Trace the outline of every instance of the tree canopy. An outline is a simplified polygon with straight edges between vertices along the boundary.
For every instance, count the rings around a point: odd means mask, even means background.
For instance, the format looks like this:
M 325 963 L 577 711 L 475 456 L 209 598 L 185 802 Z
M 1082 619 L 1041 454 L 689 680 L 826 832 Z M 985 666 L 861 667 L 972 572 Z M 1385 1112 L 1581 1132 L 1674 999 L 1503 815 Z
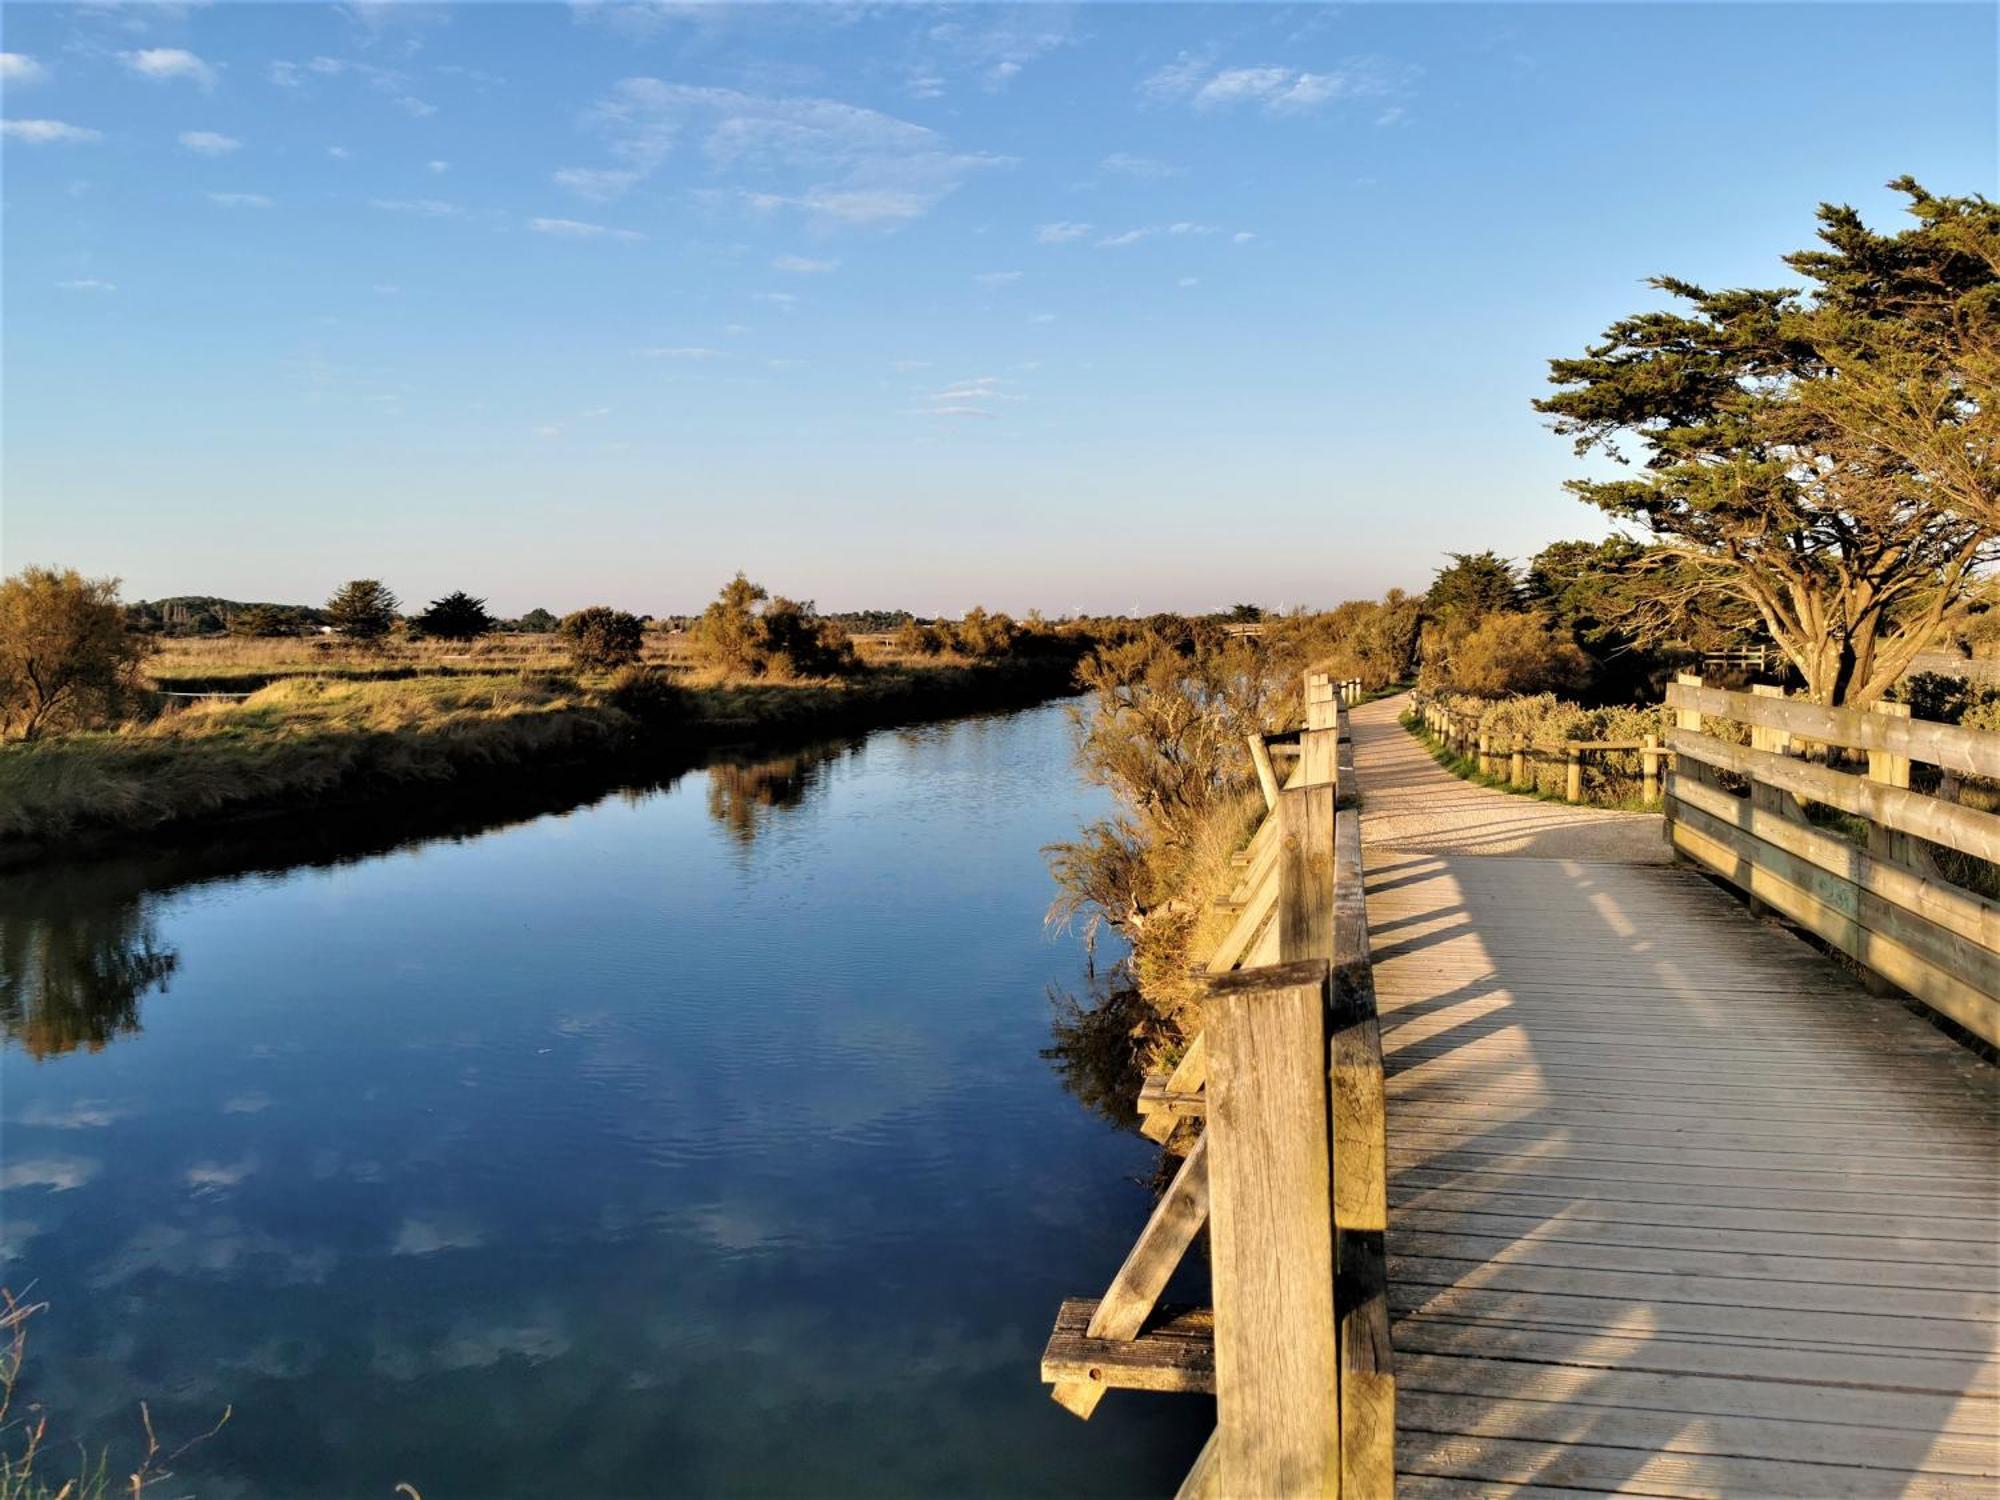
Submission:
M 1623 318 L 1581 356 L 1550 361 L 1556 394 L 1535 403 L 1583 455 L 1595 451 L 1640 468 L 1632 477 L 1570 480 L 1571 491 L 1644 534 L 1648 603 L 1657 616 L 1733 602 L 1754 616 L 1795 665 L 1816 702 L 1868 703 L 1899 679 L 1916 653 L 1962 620 L 1979 598 L 1981 570 L 1993 559 L 2000 457 L 1994 430 L 2000 350 L 2000 213 L 1984 197 L 1937 199 L 1907 178 L 1895 182 L 1918 225 L 1889 236 L 1870 231 L 1850 207 L 1821 205 L 1819 248 L 1786 257 L 1810 288 L 1710 290 L 1670 276 L 1651 281 L 1682 307 Z
M 35 739 L 45 728 L 86 726 L 115 715 L 123 697 L 136 687 L 146 643 L 128 628 L 115 579 L 87 579 L 74 571 L 30 566 L 0 583 L 0 727 L 23 739 Z
M 473 597 L 461 590 L 434 601 L 414 619 L 413 623 L 421 634 L 427 637 L 450 640 L 471 640 L 488 633 L 498 624 L 487 609 L 485 599 Z
M 384 585 L 375 579 L 356 579 L 342 586 L 328 600 L 326 611 L 330 623 L 345 636 L 364 640 L 378 639 L 388 634 L 394 624 L 400 600 Z

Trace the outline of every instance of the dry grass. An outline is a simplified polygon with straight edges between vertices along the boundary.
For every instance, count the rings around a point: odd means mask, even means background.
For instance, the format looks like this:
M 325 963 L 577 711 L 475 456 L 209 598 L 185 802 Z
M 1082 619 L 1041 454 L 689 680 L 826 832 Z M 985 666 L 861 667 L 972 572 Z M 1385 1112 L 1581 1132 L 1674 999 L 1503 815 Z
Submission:
M 547 654 L 520 666 L 487 655 L 485 668 L 450 661 L 429 642 L 413 649 L 401 672 L 306 672 L 312 641 L 214 641 L 172 659 L 176 667 L 198 662 L 204 676 L 266 682 L 237 698 L 168 699 L 165 712 L 113 731 L 82 732 L 0 747 L 0 841 L 47 843 L 96 829 L 143 830 L 252 807 L 367 795 L 542 763 L 596 761 L 645 745 L 748 739 L 761 733 L 844 727 L 976 709 L 1060 692 L 1067 682 L 1067 667 L 1040 661 L 976 667 L 885 665 L 849 678 L 791 682 L 733 681 L 652 666 L 631 674 L 575 674 Z

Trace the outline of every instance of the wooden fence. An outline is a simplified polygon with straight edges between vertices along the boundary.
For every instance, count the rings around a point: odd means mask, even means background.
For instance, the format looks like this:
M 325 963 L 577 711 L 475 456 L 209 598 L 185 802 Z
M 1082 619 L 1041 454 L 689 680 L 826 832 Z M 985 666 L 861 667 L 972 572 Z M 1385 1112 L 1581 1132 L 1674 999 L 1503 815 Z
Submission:
M 1242 857 L 1236 921 L 1204 965 L 1210 985 L 1206 1024 L 1170 1074 L 1148 1079 L 1139 1102 L 1152 1138 L 1180 1143 L 1197 1126 L 1177 1174 L 1103 1298 L 1065 1301 L 1042 1361 L 1059 1403 L 1086 1419 L 1109 1388 L 1215 1393 L 1218 1425 L 1178 1494 L 1248 1500 L 1344 1494 L 1352 1500 L 1387 1500 L 1393 1492 L 1395 1406 L 1384 1241 L 1387 1214 L 1384 1085 L 1365 907 L 1358 794 L 1342 707 L 1359 697 L 1359 685 L 1308 678 L 1305 728 L 1293 735 L 1253 737 L 1251 748 L 1269 811 Z M 1209 1231 L 1212 1307 L 1175 1309 L 1157 1300 L 1203 1224 Z M 1292 759 L 1281 785 L 1274 762 Z
M 1418 711 L 1431 735 L 1453 752 L 1476 761 L 1480 774 L 1501 779 L 1510 787 L 1531 787 L 1534 783 L 1530 762 L 1546 761 L 1559 753 L 1565 763 L 1565 799 L 1572 804 L 1583 801 L 1585 756 L 1612 752 L 1637 753 L 1641 759 L 1643 800 L 1650 804 L 1660 797 L 1661 774 L 1672 753 L 1655 734 L 1628 740 L 1565 740 L 1559 750 L 1536 746 L 1523 739 L 1494 735 L 1479 728 L 1471 716 L 1459 713 L 1437 699 L 1419 700 Z
M 1910 786 L 1912 762 L 1936 766 L 1948 777 L 2000 778 L 2000 734 L 1911 719 L 1907 705 L 1877 703 L 1871 711 L 1836 709 L 1787 698 L 1777 686 L 1736 693 L 1707 687 L 1698 676 L 1682 675 L 1667 695 L 1678 725 L 1668 736 L 1679 765 L 1666 782 L 1668 833 L 1674 848 L 1853 958 L 1878 979 L 1913 996 L 1990 1044 L 2000 1045 L 2000 906 L 1941 876 L 1925 845 L 1931 843 L 1983 861 L 2000 863 L 2000 816 Z M 1860 841 L 1806 815 L 1810 803 L 1860 821 Z M 1747 727 L 1748 745 L 1706 730 L 1711 723 Z

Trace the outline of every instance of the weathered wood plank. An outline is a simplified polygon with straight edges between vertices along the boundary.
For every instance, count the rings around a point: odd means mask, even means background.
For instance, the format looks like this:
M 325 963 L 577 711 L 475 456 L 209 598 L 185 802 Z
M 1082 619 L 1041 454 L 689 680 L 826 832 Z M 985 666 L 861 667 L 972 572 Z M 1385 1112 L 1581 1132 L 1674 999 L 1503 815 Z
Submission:
M 1164 1093 L 1177 1096 L 1193 1095 L 1206 1084 L 1207 1054 L 1205 1035 L 1199 1031 L 1188 1044 L 1176 1065 L 1165 1079 Z M 1164 1143 L 1172 1134 L 1178 1122 L 1172 1112 L 1155 1112 L 1142 1119 L 1140 1129 L 1147 1137 Z
M 1671 709 L 1722 718 L 1789 731 L 1804 738 L 1854 749 L 1881 751 L 1972 775 L 2000 778 L 2000 734 L 1928 721 L 1880 716 L 1857 710 L 1828 708 L 1796 698 L 1776 700 L 1692 684 L 1684 677 L 1666 689 L 1666 702 Z
M 1189 1247 L 1208 1219 L 1209 1187 L 1207 1137 L 1197 1139 L 1094 1312 L 1087 1333 L 1092 1340 L 1131 1340 L 1138 1335 Z M 1079 1417 L 1088 1420 L 1106 1388 L 1099 1382 L 1066 1380 L 1053 1386 L 1052 1398 Z
M 1103 1337 L 1089 1332 L 1100 1305 L 1091 1299 L 1068 1299 L 1062 1305 L 1041 1361 L 1042 1379 L 1058 1390 L 1073 1386 L 1102 1393 L 1113 1388 L 1168 1392 L 1212 1393 L 1214 1389 L 1214 1312 L 1208 1308 L 1162 1307 L 1142 1330 L 1129 1337 Z
M 1327 1207 L 1331 1194 L 1326 1071 L 1328 963 L 1324 958 L 1223 976 L 1211 981 L 1208 1010 L 1211 1255 L 1216 1322 L 1218 1484 L 1223 1495 L 1334 1495 L 1339 1474 L 1333 1242 Z
M 1871 820 L 1902 833 L 1911 834 L 1990 861 L 2000 862 L 2000 816 L 1807 762 L 1734 745 L 1711 736 L 1676 730 L 1670 735 L 1670 747 L 1683 758 L 1749 778 Z
M 1332 940 L 1330 1093 L 1333 1164 L 1333 1215 L 1338 1276 L 1336 1302 L 1339 1321 L 1342 1491 L 1346 1496 L 1385 1500 L 1393 1493 L 1396 1391 L 1391 1344 L 1384 1235 L 1388 1225 L 1386 1119 L 1383 1061 L 1371 960 L 1359 811 L 1351 807 L 1337 814 L 1332 853 L 1336 870 Z

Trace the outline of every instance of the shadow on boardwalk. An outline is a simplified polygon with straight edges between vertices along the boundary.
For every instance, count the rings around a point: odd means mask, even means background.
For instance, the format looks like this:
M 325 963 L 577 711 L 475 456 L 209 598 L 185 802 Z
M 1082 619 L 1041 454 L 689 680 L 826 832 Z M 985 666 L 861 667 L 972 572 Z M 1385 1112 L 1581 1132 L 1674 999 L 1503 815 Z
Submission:
M 1388 1077 L 1391 1278 L 1399 1379 L 1401 1495 L 1500 1494 L 1517 1487 L 1678 1495 L 1859 1496 L 1992 1494 L 1999 1444 L 2000 1130 L 1992 1070 L 1894 1002 L 1870 997 L 1829 961 L 1692 872 L 1664 865 L 1657 818 L 1550 806 L 1451 779 L 1395 724 L 1393 703 L 1352 715 L 1369 847 L 1369 902 Z

